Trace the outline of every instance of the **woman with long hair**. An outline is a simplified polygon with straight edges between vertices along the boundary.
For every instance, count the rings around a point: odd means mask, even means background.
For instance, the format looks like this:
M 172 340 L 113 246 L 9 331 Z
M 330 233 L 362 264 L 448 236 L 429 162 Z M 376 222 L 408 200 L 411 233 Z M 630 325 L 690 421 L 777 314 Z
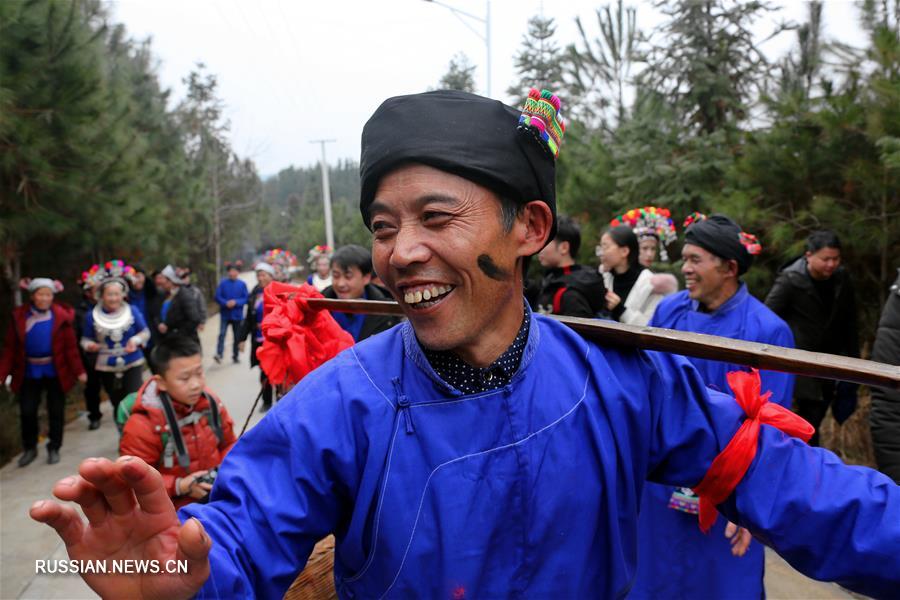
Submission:
M 655 291 L 652 281 L 653 273 L 639 262 L 640 250 L 638 238 L 632 229 L 625 224 L 606 229 L 601 239 L 600 250 L 601 270 L 606 288 L 606 306 L 615 320 L 629 324 L 646 325 L 664 294 Z

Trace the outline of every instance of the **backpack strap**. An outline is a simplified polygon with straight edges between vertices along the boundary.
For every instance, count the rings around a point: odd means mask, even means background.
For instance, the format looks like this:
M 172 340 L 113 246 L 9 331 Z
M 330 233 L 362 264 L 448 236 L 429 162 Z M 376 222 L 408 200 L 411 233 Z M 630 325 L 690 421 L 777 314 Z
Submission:
M 204 390 L 203 393 L 207 400 L 209 405 L 209 410 L 204 413 L 208 415 L 208 422 L 219 443 L 221 443 L 224 437 L 224 435 L 221 424 L 221 419 L 217 399 Z
M 172 467 L 172 455 L 177 454 L 178 462 L 181 467 L 188 471 L 190 464 L 190 458 L 182 435 L 180 430 L 181 426 L 168 396 L 165 392 L 160 392 L 160 398 L 164 411 L 170 434 L 164 454 L 164 465 L 167 469 Z

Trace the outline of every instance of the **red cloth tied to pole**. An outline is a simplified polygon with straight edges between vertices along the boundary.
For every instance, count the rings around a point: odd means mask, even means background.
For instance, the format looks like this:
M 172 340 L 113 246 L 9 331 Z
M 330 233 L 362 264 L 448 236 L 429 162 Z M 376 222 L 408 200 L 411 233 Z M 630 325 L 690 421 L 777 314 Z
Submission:
M 323 297 L 313 286 L 306 284 L 295 286 L 273 281 L 264 290 L 264 316 L 261 326 L 264 342 L 257 350 L 257 357 L 263 370 L 270 381 L 276 385 L 285 384 L 292 387 L 310 372 L 354 343 L 353 337 L 335 321 L 328 310 L 310 308 L 305 299 Z
M 715 507 L 728 498 L 746 473 L 757 452 L 759 431 L 762 424 L 767 424 L 777 428 L 788 435 L 807 441 L 811 438 L 815 430 L 807 421 L 782 406 L 769 402 L 770 392 L 760 395 L 761 382 L 758 370 L 750 372 L 736 371 L 727 373 L 727 379 L 737 401 L 748 417 L 722 452 L 715 458 L 700 484 L 692 489 L 699 498 L 699 524 L 702 531 L 707 533 L 715 522 L 718 514 Z

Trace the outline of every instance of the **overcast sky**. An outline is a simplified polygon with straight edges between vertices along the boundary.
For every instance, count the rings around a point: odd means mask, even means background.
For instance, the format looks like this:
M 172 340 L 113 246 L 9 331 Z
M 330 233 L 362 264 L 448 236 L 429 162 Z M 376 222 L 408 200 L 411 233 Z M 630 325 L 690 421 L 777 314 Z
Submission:
M 171 88 L 175 102 L 185 94 L 182 80 L 199 61 L 218 77 L 220 97 L 224 100 L 234 149 L 241 155 L 253 159 L 264 177 L 293 165 L 306 166 L 318 163 L 321 148 L 310 140 L 335 139 L 327 148 L 329 163 L 341 157 L 358 160 L 361 126 L 386 97 L 423 91 L 437 83 L 454 54 L 464 51 L 478 68 L 475 74 L 480 93 L 485 94 L 485 43 L 445 7 L 422 0 L 112 0 L 108 3 L 115 21 L 124 23 L 133 38 L 151 38 L 162 86 Z M 492 97 L 507 100 L 506 89 L 516 79 L 513 61 L 530 17 L 540 13 L 556 18 L 558 44 L 562 46 L 576 39 L 575 17 L 579 15 L 591 32 L 597 32 L 594 10 L 612 0 L 495 0 L 491 1 Z M 864 40 L 852 0 L 826 0 L 824 12 L 826 36 L 861 45 Z M 802 0 L 780 0 L 781 12 L 755 27 L 767 33 L 778 19 L 803 22 L 807 10 Z M 649 0 L 628 2 L 638 8 L 638 25 L 647 32 L 662 21 Z M 794 44 L 796 34 L 789 32 L 764 46 L 770 57 L 781 56 Z M 448 5 L 484 17 L 486 6 L 485 0 L 445 0 Z M 484 23 L 465 19 L 472 27 L 483 34 Z

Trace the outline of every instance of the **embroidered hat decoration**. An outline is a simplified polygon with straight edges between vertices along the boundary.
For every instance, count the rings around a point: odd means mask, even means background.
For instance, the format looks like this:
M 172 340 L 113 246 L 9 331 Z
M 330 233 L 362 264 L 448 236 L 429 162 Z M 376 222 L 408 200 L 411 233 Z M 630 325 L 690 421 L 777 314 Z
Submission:
M 540 92 L 532 87 L 527 97 L 518 124 L 518 128 L 535 136 L 552 155 L 554 159 L 558 158 L 560 146 L 565 132 L 565 122 L 560 113 L 561 103 L 560 99 L 550 91 L 545 89 Z

